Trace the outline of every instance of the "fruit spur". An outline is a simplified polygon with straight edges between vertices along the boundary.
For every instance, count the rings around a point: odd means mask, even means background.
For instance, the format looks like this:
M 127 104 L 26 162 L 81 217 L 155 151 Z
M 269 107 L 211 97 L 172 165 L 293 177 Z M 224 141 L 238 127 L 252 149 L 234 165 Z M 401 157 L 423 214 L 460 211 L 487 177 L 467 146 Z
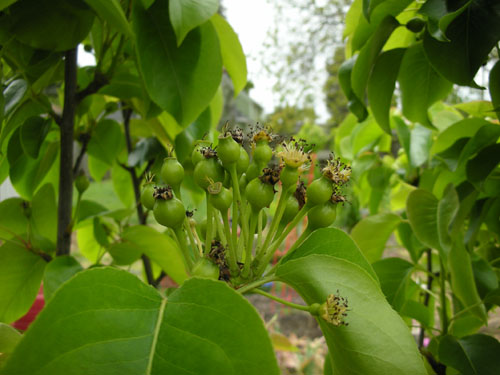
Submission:
M 194 220 L 192 212 L 188 211 L 182 201 L 181 188 L 185 173 L 183 166 L 175 157 L 170 156 L 165 159 L 160 172 L 163 185 L 156 185 L 151 176 L 143 187 L 141 201 L 146 209 L 152 210 L 155 220 L 161 225 L 167 227 L 181 250 L 187 270 L 193 276 L 223 280 L 237 288 L 273 273 L 274 269 L 270 264 L 275 254 L 292 230 L 307 218 L 307 224 L 303 226 L 301 234 L 288 251 L 293 251 L 315 230 L 332 225 L 335 220 L 338 206 L 346 201 L 342 189 L 350 180 L 351 168 L 333 155 L 320 167 L 320 177 L 314 180 L 307 186 L 301 175 L 311 167 L 310 147 L 305 140 L 284 139 L 272 134 L 270 128 L 257 126 L 247 133 L 236 127 L 231 129 L 226 123 L 215 145 L 205 140 L 197 141 L 190 158 L 193 165 L 192 179 L 205 193 L 206 217 L 202 220 Z

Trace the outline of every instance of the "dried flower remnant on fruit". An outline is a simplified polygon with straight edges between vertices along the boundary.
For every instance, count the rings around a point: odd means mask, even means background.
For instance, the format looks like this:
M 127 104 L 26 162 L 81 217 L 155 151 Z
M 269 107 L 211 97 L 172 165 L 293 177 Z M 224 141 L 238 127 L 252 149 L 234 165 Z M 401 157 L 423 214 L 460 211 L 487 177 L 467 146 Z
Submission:
M 334 203 L 343 203 L 347 202 L 347 198 L 343 195 L 340 188 L 336 186 L 330 200 Z
M 333 182 L 338 185 L 342 185 L 346 184 L 349 180 L 351 175 L 351 167 L 344 163 L 340 161 L 340 157 L 335 159 L 331 158 L 327 160 L 327 164 L 322 170 L 323 175 Z
M 310 152 L 305 152 L 305 148 L 308 146 L 305 140 L 301 139 L 297 141 L 293 137 L 288 141 L 286 141 L 281 144 L 282 148 L 277 154 L 283 164 L 293 168 L 299 168 L 304 169 L 303 167 L 310 163 L 311 159 Z
M 230 270 L 226 258 L 225 253 L 226 249 L 221 242 L 217 240 L 213 240 L 211 244 L 211 249 L 209 254 L 209 258 L 219 267 L 219 279 L 228 282 L 230 279 Z
M 242 145 L 244 140 L 244 134 L 242 129 L 238 127 L 235 128 L 229 131 L 230 134 L 234 141 L 235 141 L 239 144 Z
M 165 187 L 155 187 L 154 190 L 153 196 L 156 200 L 160 199 L 165 200 L 169 200 L 173 198 L 173 193 L 171 187 L 167 186 Z
M 338 289 L 336 294 L 332 294 L 328 295 L 327 300 L 324 304 L 321 305 L 319 313 L 319 316 L 327 322 L 334 325 L 338 327 L 343 325 L 347 326 L 349 324 L 344 320 L 347 316 L 348 306 L 348 302 L 346 298 L 340 296 Z
M 262 170 L 263 174 L 258 178 L 264 183 L 266 183 L 274 186 L 279 180 L 280 176 L 281 168 L 280 166 L 276 166 L 272 168 L 265 168 Z
M 210 146 L 205 146 L 200 148 L 200 152 L 203 156 L 204 158 L 208 159 L 217 157 L 217 153 L 214 148 L 213 148 Z
M 212 195 L 216 195 L 220 193 L 223 187 L 223 186 L 222 182 L 213 182 L 213 180 L 209 179 L 210 184 L 207 188 L 208 193 Z
M 307 187 L 304 182 L 300 180 L 294 193 L 294 196 L 297 200 L 299 204 L 299 209 L 302 209 L 306 202 L 306 195 Z

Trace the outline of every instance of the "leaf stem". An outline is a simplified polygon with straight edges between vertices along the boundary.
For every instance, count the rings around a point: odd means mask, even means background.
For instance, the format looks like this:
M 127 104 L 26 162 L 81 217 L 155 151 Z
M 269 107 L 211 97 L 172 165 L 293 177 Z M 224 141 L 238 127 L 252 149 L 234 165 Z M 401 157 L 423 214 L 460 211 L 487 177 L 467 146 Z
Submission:
M 284 305 L 298 310 L 310 312 L 310 307 L 293 303 L 282 299 L 278 297 L 266 292 L 261 290 L 262 289 L 253 289 L 253 292 L 267 297 Z
M 243 294 L 249 291 L 259 287 L 267 283 L 272 282 L 277 280 L 277 278 L 274 275 L 270 276 L 264 277 L 252 282 L 247 284 L 240 288 L 236 290 L 238 293 Z
M 446 273 L 442 259 L 440 257 L 440 287 L 441 311 L 441 322 L 443 335 L 448 334 L 448 324 L 449 324 L 448 320 L 447 309 L 446 304 L 447 306 L 446 293 Z

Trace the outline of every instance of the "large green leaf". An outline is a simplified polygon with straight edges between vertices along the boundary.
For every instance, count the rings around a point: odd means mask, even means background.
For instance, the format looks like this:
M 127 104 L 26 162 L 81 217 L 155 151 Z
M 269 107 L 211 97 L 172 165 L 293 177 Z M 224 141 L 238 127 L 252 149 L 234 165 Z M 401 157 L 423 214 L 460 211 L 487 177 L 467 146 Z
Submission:
M 83 269 L 79 262 L 74 258 L 70 256 L 57 256 L 50 262 L 45 269 L 43 280 L 43 287 L 44 297 L 46 301 L 50 300 L 56 291 L 61 285 Z
M 139 63 L 148 93 L 157 104 L 172 115 L 181 126 L 186 127 L 208 106 L 220 83 L 222 72 L 222 61 L 217 34 L 211 22 L 206 22 L 189 33 L 180 47 L 177 47 L 177 40 L 173 29 L 169 21 L 168 4 L 167 0 L 157 0 L 149 9 L 145 10 L 139 4 L 134 7 L 133 19 Z
M 132 36 L 132 31 L 125 15 L 122 9 L 118 0 L 108 0 L 104 1 L 98 0 L 84 0 L 89 6 L 93 8 L 97 15 L 107 22 L 119 31 L 127 36 Z
M 217 12 L 219 5 L 219 0 L 206 0 L 202 1 L 198 0 L 169 0 L 169 17 L 177 38 L 177 45 L 181 45 L 181 44 L 186 36 L 191 30 L 207 21 Z
M 500 24 L 497 20 L 500 16 L 500 3 L 487 0 L 475 0 L 459 15 L 449 25 L 446 30 L 447 42 L 441 42 L 437 40 L 428 33 L 425 34 L 423 43 L 426 55 L 433 66 L 441 75 L 450 81 L 462 85 L 475 85 L 473 80 L 478 70 L 487 59 L 488 55 L 500 38 Z
M 381 288 L 388 301 L 396 311 L 400 311 L 407 298 L 406 291 L 411 274 L 414 268 L 414 265 L 400 258 L 391 257 L 382 259 L 372 264 L 372 266 L 377 274 L 381 284 Z
M 500 373 L 500 356 L 497 354 L 500 353 L 500 343 L 494 338 L 490 336 L 482 334 L 476 334 L 458 339 L 450 335 L 444 336 L 439 343 L 439 356 L 440 362 L 457 370 L 464 375 L 495 375 Z
M 387 16 L 379 25 L 369 40 L 361 50 L 357 58 L 351 73 L 351 83 L 353 92 L 360 100 L 364 100 L 365 96 L 365 90 L 373 65 L 379 54 L 383 46 L 391 34 L 399 25 L 399 24 L 395 18 L 391 16 Z
M 422 44 L 418 43 L 408 48 L 401 63 L 398 80 L 400 84 L 403 108 L 403 113 L 409 120 L 420 123 L 426 126 L 431 126 L 428 116 L 427 110 L 430 105 L 439 100 L 445 98 L 448 94 L 452 87 L 452 83 L 441 77 L 430 64 L 425 56 Z
M 0 10 L 2 10 L 18 0 L 0 0 Z
M 497 61 L 493 68 L 491 69 L 489 77 L 489 90 L 491 98 L 492 103 L 497 115 L 497 118 L 500 119 L 500 61 Z
M 8 116 L 21 102 L 24 97 L 28 87 L 28 83 L 23 79 L 17 79 L 11 81 L 3 91 L 4 101 L 4 105 L 3 112 L 5 116 Z
M 173 280 L 180 284 L 187 278 L 187 273 L 182 254 L 175 241 L 170 237 L 157 231 L 151 227 L 138 225 L 127 228 L 122 235 L 123 242 L 133 244 L 160 266 Z
M 26 202 L 19 198 L 10 198 L 0 202 L 0 239 L 9 239 L 22 234 L 26 233 L 28 229 L 27 206 Z
M 345 96 L 348 98 L 348 107 L 351 112 L 357 117 L 359 121 L 363 121 L 367 118 L 368 114 L 363 102 L 357 97 L 352 88 L 352 72 L 356 62 L 358 55 L 357 55 L 343 62 L 340 68 L 338 74 L 339 83 Z
M 411 167 L 419 167 L 427 161 L 429 157 L 429 151 L 432 145 L 432 134 L 431 130 L 418 124 L 416 124 L 412 130 L 411 128 L 410 137 L 409 156 Z
M 482 126 L 490 124 L 491 123 L 483 119 L 477 118 L 468 118 L 457 122 L 452 125 L 442 132 L 438 134 L 437 138 L 432 145 L 430 152 L 431 154 L 435 154 L 443 151 L 447 149 L 453 145 L 458 139 L 463 138 L 468 138 L 474 136 L 476 133 Z
M 237 96 L 240 91 L 244 88 L 247 82 L 247 70 L 246 59 L 241 45 L 237 35 L 227 21 L 217 13 L 210 19 L 217 32 L 219 39 L 223 64 L 232 80 L 234 88 L 234 96 Z
M 86 4 L 80 0 L 74 0 L 70 2 L 63 0 L 19 0 L 9 8 L 10 12 L 11 31 L 19 41 L 35 48 L 50 50 L 63 51 L 73 48 L 86 37 L 91 27 L 94 20 L 94 14 Z
M 40 117 L 31 117 L 24 122 L 20 129 L 20 141 L 23 149 L 25 153 L 29 156 L 34 159 L 38 158 L 39 152 L 45 138 L 50 128 L 52 123 L 50 119 L 44 119 Z
M 22 336 L 16 329 L 9 325 L 4 323 L 0 323 L 0 369 L 4 363 L 8 358 L 13 351 L 15 347 L 22 337 Z
M 132 207 L 135 202 L 135 198 L 133 188 L 133 184 L 132 179 L 130 173 L 117 163 L 112 166 L 111 174 L 113 186 L 114 190 L 122 203 L 126 207 Z
M 329 294 L 339 294 L 347 299 L 349 310 L 345 319 L 350 325 L 337 327 L 320 319 L 318 321 L 326 339 L 332 361 L 334 373 L 347 374 L 426 374 L 424 366 L 412 335 L 399 315 L 390 307 L 377 282 L 361 267 L 349 260 L 337 257 L 334 250 L 330 255 L 309 254 L 306 242 L 294 252 L 296 258 L 278 266 L 276 274 L 279 278 L 296 289 L 308 304 L 323 303 Z M 323 236 L 324 243 L 335 237 Z M 300 256 L 304 250 L 306 256 Z
M 22 317 L 29 309 L 37 295 L 40 285 L 46 263 L 40 256 L 36 255 L 29 251 L 22 245 L 15 242 L 6 242 L 0 248 L 0 289 L 0 322 L 10 323 Z
M 191 279 L 165 299 L 154 289 L 144 284 L 128 272 L 110 268 L 96 268 L 78 274 L 58 290 L 18 345 L 3 370 L 2 374 L 28 374 L 33 375 L 84 374 L 225 374 L 244 375 L 279 374 L 270 340 L 261 319 L 253 307 L 242 297 L 223 283 L 206 279 Z
M 119 125 L 116 121 L 109 119 L 104 119 L 99 122 L 93 132 L 92 137 L 88 144 L 87 152 L 90 155 L 109 165 L 113 165 L 124 144 L 124 136 Z
M 427 0 L 418 11 L 428 17 L 428 23 L 427 27 L 430 34 L 436 39 L 440 41 L 450 41 L 446 36 L 446 30 L 450 23 L 466 9 L 473 0 L 469 0 L 457 8 L 456 5 L 452 7 L 448 7 L 445 1 L 441 0 Z
M 385 249 L 385 244 L 394 230 L 400 223 L 401 219 L 398 215 L 391 213 L 380 213 L 363 219 L 354 226 L 351 233 L 352 238 L 357 244 L 364 255 L 370 263 L 372 263 L 380 259 Z
M 375 280 L 377 280 L 376 274 L 351 237 L 341 230 L 334 228 L 322 228 L 313 232 L 297 250 L 287 254 L 281 261 L 280 264 L 284 264 L 289 261 L 309 255 L 331 255 L 348 261 L 356 264 L 363 269 Z
M 497 168 L 500 162 L 500 144 L 496 143 L 488 146 L 483 149 L 472 159 L 467 162 L 466 167 L 466 172 L 468 180 L 473 183 L 478 184 L 485 180 L 492 171 Z
M 372 112 L 378 124 L 383 130 L 389 134 L 391 133 L 389 116 L 392 99 L 400 64 L 405 51 L 402 47 L 381 53 L 376 60 L 368 82 L 367 90 L 368 98 Z
M 57 241 L 57 208 L 55 191 L 51 184 L 44 184 L 37 192 L 33 198 L 31 209 L 31 218 L 34 228 L 38 234 L 48 239 L 55 245 Z
M 435 249 L 441 249 L 438 233 L 437 214 L 439 200 L 431 193 L 421 189 L 417 189 L 410 193 L 407 200 L 407 213 L 410 224 L 418 240 L 428 247 Z

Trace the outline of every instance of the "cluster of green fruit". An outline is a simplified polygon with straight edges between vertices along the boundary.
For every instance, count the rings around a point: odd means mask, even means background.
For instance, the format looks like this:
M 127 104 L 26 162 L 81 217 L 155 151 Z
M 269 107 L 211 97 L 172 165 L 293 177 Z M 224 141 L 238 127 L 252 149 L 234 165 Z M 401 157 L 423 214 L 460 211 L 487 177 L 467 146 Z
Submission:
M 194 167 L 193 176 L 195 182 L 205 191 L 207 209 L 206 222 L 197 225 L 182 202 L 180 187 L 184 178 L 184 168 L 174 156 L 166 158 L 161 170 L 161 178 L 166 185 L 159 187 L 149 180 L 142 190 L 141 202 L 148 209 L 152 210 L 155 218 L 158 223 L 171 229 L 175 238 L 183 252 L 187 269 L 194 275 L 224 280 L 236 286 L 246 283 L 262 276 L 276 251 L 289 234 L 307 214 L 308 224 L 290 251 L 300 244 L 314 230 L 331 225 L 336 217 L 337 205 L 345 201 L 340 188 L 349 181 L 351 169 L 338 159 L 330 158 L 321 171 L 321 176 L 306 187 L 299 175 L 310 166 L 310 158 L 305 141 L 292 139 L 278 142 L 268 129 L 260 128 L 245 136 L 240 128 L 230 130 L 224 129 L 219 137 L 217 146 L 213 148 L 209 142 L 202 140 L 195 145 L 191 158 Z M 272 218 L 268 219 L 268 209 L 276 196 L 279 196 Z M 250 143 L 249 151 L 244 147 L 245 139 Z

